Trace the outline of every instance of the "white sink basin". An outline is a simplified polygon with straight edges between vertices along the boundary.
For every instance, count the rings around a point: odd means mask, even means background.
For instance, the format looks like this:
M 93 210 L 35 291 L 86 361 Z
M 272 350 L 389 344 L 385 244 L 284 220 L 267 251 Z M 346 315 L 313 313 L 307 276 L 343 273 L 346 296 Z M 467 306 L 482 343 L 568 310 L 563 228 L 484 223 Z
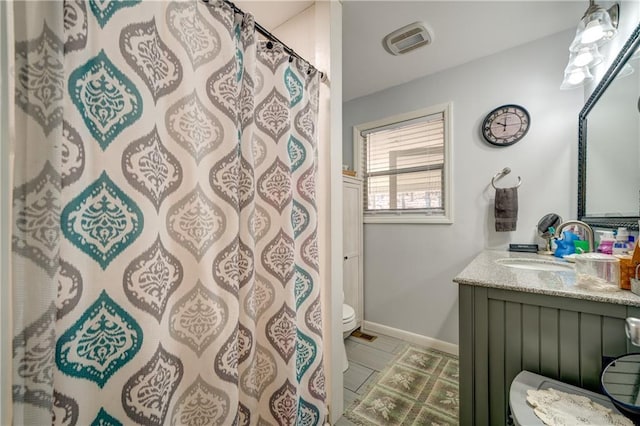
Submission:
M 514 268 L 531 270 L 550 271 L 569 271 L 573 270 L 573 265 L 563 262 L 545 259 L 515 258 L 506 258 L 504 259 L 499 259 L 494 262 L 504 266 Z

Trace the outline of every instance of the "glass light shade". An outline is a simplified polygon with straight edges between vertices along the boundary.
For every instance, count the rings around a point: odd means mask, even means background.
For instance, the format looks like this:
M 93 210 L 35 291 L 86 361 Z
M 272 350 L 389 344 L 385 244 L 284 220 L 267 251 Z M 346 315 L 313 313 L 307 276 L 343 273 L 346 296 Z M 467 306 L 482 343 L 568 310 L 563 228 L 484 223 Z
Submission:
M 576 67 L 592 67 L 599 64 L 603 61 L 603 57 L 600 53 L 597 46 L 595 44 L 591 44 L 580 49 L 576 52 L 570 52 L 569 66 Z
M 570 47 L 570 51 L 575 52 L 582 48 L 594 43 L 599 46 L 612 39 L 617 33 L 617 29 L 613 26 L 609 12 L 600 6 L 594 5 L 587 12 L 580 22 L 577 28 L 576 35 Z
M 564 78 L 562 83 L 560 87 L 561 90 L 566 90 L 575 88 L 583 86 L 585 82 L 589 81 L 593 79 L 593 77 L 587 66 L 579 67 L 572 67 L 570 64 L 565 70 L 564 74 Z

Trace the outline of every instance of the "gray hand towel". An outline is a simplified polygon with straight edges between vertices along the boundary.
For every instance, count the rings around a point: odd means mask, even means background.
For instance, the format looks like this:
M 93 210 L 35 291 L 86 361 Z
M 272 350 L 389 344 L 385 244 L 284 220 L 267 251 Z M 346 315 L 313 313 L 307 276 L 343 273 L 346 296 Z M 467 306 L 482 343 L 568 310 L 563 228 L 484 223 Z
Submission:
M 511 188 L 497 188 L 495 198 L 495 228 L 497 232 L 515 231 L 517 219 L 518 207 L 517 187 L 513 187 Z

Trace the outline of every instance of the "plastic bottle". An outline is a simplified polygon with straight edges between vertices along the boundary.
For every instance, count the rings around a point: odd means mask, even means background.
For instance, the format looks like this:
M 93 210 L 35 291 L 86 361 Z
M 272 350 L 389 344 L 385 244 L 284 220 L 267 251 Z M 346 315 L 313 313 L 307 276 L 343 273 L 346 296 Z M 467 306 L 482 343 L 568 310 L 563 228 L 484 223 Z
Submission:
M 575 251 L 574 241 L 581 239 L 574 232 L 570 231 L 563 231 L 563 238 L 556 241 L 557 247 L 554 253 L 554 256 L 562 258 L 564 256 L 573 254 Z
M 619 227 L 616 234 L 616 239 L 613 245 L 612 254 L 616 255 L 619 254 L 626 254 L 629 250 L 629 246 L 628 242 L 629 238 L 629 234 L 626 227 Z
M 597 252 L 611 255 L 613 252 L 613 247 L 615 240 L 615 238 L 612 231 L 596 231 L 601 234 L 600 241 L 597 250 Z
M 616 232 L 616 239 L 620 241 L 628 241 L 629 233 L 627 228 L 625 227 L 618 227 L 617 231 Z

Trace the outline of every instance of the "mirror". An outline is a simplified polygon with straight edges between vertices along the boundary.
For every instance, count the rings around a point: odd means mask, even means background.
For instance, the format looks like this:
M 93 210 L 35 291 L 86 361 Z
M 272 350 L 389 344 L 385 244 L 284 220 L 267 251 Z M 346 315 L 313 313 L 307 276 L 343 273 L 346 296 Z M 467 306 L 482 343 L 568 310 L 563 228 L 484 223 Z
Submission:
M 553 213 L 549 213 L 542 217 L 539 221 L 537 225 L 538 235 L 546 241 L 545 249 L 540 252 L 542 254 L 553 254 L 551 247 L 551 241 L 555 235 L 555 229 L 557 229 L 562 222 L 562 218 L 557 214 Z
M 636 422 L 640 419 L 640 386 L 640 354 L 628 354 L 615 359 L 608 364 L 603 371 L 601 377 L 601 381 L 602 389 L 616 407 L 625 415 Z
M 578 218 L 592 226 L 606 228 L 616 228 L 620 225 L 637 231 L 640 217 L 640 98 L 640 24 L 634 31 L 586 103 L 579 116 L 579 141 Z

